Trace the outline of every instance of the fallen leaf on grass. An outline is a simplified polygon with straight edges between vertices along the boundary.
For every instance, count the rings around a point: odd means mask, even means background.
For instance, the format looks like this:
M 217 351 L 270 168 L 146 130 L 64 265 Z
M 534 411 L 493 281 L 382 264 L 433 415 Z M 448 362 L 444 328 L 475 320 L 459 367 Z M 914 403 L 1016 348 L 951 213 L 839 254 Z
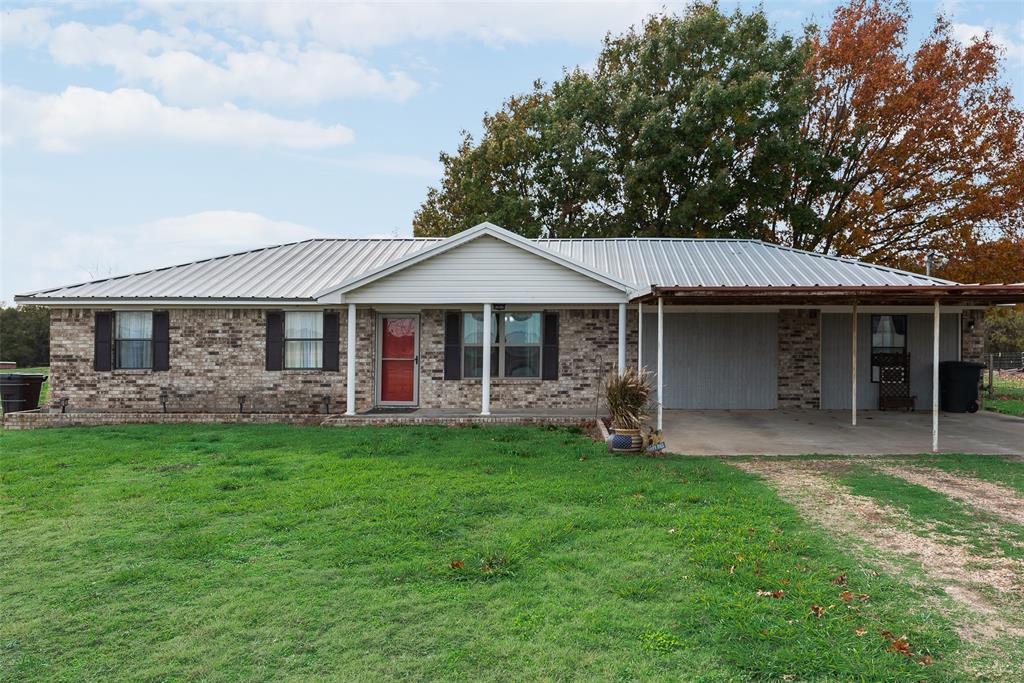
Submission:
M 818 605 L 812 605 L 810 609 L 811 613 L 818 618 L 821 618 L 825 613 L 825 608 Z
M 863 636 L 867 634 L 867 629 L 861 627 L 857 627 L 854 631 L 855 635 L 859 637 Z
M 847 576 L 844 571 L 837 576 L 832 579 L 831 582 L 834 585 L 842 585 L 846 584 L 847 580 Z
M 451 561 L 449 567 L 454 570 L 459 570 L 464 568 L 464 561 L 460 559 Z
M 889 647 L 885 648 L 887 652 L 894 652 L 909 657 L 913 656 L 910 645 L 905 636 L 896 637 L 892 632 L 886 630 L 881 632 L 882 637 L 889 642 Z
M 928 655 L 924 655 L 918 659 L 917 662 L 922 665 L 932 665 L 932 658 Z
M 841 600 L 845 602 L 849 602 L 853 599 L 853 595 L 851 591 L 843 591 L 839 596 Z
M 759 590 L 757 591 L 757 595 L 763 597 L 769 597 L 777 599 L 780 599 L 784 597 L 784 591 L 780 589 L 775 591 Z

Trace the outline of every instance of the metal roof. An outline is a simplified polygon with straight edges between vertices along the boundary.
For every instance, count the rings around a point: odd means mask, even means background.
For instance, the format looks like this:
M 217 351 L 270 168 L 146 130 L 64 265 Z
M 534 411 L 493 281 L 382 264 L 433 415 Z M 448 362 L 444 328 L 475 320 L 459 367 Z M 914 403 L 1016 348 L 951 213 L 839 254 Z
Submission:
M 615 278 L 635 285 L 637 290 L 645 290 L 652 286 L 719 287 L 862 286 L 894 286 L 952 284 L 947 281 L 854 260 L 783 247 L 758 240 L 722 239 L 617 238 L 613 239 L 575 239 L 537 240 L 538 244 L 604 272 Z
M 716 287 L 911 286 L 948 285 L 948 281 L 848 259 L 792 249 L 755 240 L 627 238 L 621 239 L 535 239 L 534 244 L 632 286 L 639 293 L 654 287 Z M 270 247 L 160 269 L 34 292 L 16 297 L 20 301 L 116 299 L 187 299 L 303 301 L 313 299 L 319 292 L 343 284 L 439 242 L 440 238 L 316 239 Z

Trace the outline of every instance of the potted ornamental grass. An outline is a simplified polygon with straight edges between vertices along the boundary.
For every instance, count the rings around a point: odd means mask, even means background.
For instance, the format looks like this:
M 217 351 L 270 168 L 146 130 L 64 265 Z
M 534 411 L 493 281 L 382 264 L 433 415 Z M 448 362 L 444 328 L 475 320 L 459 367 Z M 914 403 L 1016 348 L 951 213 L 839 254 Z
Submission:
M 639 452 L 643 445 L 642 427 L 647 420 L 651 401 L 650 373 L 645 370 L 638 370 L 630 368 L 621 374 L 613 372 L 605 382 L 606 397 L 610 418 L 610 431 L 609 446 L 613 452 Z

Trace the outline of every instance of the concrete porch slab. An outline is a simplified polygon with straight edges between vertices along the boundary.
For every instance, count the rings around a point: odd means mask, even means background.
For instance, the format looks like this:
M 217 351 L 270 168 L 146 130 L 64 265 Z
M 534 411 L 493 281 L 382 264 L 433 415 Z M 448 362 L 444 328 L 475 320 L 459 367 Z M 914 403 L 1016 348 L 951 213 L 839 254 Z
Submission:
M 737 411 L 693 411 L 665 410 L 664 415 L 664 433 L 668 451 L 681 454 L 706 455 L 777 455 L 832 454 L 867 455 L 928 453 L 931 448 L 931 413 L 863 411 L 858 414 L 858 426 L 850 426 L 850 411 L 786 410 Z M 1024 454 L 1024 419 L 987 412 L 973 414 L 941 413 L 939 419 L 939 445 L 941 453 L 964 453 L 1014 455 Z
M 497 410 L 486 416 L 480 415 L 478 411 L 473 411 L 462 409 L 420 409 L 390 412 L 378 409 L 351 416 L 341 415 L 330 415 L 322 423 L 327 426 L 399 425 L 404 424 L 437 424 L 454 426 L 476 424 L 506 424 L 591 426 L 597 421 L 593 410 L 565 410 L 545 411 L 533 409 L 513 410 Z

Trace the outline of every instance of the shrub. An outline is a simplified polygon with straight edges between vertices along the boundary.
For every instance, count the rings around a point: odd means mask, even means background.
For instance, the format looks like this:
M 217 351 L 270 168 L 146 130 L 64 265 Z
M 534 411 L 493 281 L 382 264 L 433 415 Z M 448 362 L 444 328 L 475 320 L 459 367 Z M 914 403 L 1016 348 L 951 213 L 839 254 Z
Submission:
M 613 428 L 620 429 L 639 429 L 647 419 L 651 401 L 650 373 L 645 370 L 630 369 L 621 374 L 613 372 L 606 381 L 606 398 Z

